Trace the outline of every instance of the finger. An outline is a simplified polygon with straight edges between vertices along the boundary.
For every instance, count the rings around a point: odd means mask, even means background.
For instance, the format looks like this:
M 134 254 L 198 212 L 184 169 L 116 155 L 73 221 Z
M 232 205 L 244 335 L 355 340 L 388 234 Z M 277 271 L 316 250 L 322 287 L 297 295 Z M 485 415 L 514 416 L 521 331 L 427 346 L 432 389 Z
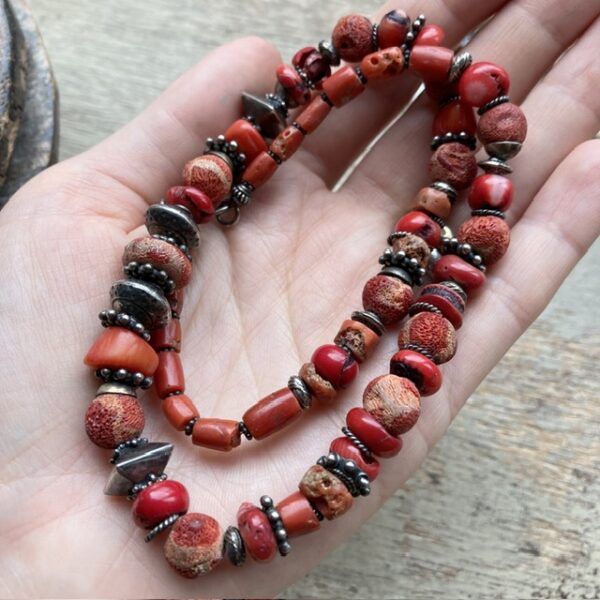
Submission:
M 330 188 L 334 185 L 353 161 L 381 129 L 385 127 L 409 100 L 421 82 L 405 73 L 391 81 L 369 84 L 365 93 L 340 110 L 336 110 L 315 135 L 307 139 L 304 147 L 317 161 L 312 163 L 313 167 Z M 444 45 L 452 47 L 471 30 L 499 9 L 508 0 L 492 0 L 474 3 L 467 0 L 428 0 L 424 1 L 412 0 L 402 5 L 402 9 L 413 19 L 420 14 L 425 14 L 428 23 L 440 25 L 446 30 Z M 399 8 L 398 1 L 394 0 L 385 4 L 373 18 L 373 23 L 378 23 L 382 16 L 391 10 Z
M 564 18 L 564 7 L 557 2 L 527 5 L 531 15 L 528 19 L 523 18 L 524 4 L 509 4 L 485 29 L 469 47 L 476 60 L 490 58 L 505 67 L 512 79 L 510 94 L 513 101 L 519 104 L 535 84 L 551 66 L 562 52 L 584 31 L 597 15 L 600 9 L 599 3 L 590 3 L 585 0 L 580 0 L 574 6 L 569 20 Z M 398 196 L 397 190 L 407 190 L 403 196 L 408 204 L 417 188 L 427 183 L 426 168 L 431 153 L 429 147 L 432 112 L 427 98 L 421 98 L 396 125 L 391 128 L 354 172 L 347 183 L 347 188 L 353 192 L 357 199 L 364 196 L 379 197 L 378 205 L 384 210 L 395 213 L 396 202 L 389 201 Z M 558 123 L 553 123 L 553 129 L 559 129 L 566 122 L 577 121 L 580 115 L 575 111 L 563 116 Z M 398 168 L 398 149 L 409 147 L 410 151 L 402 155 L 402 169 Z M 573 146 L 566 144 L 560 147 L 559 157 L 565 156 Z M 552 141 L 559 146 L 569 138 L 562 139 L 557 131 Z M 547 132 L 547 124 L 537 121 L 530 129 L 539 128 Z M 528 138 L 526 145 L 531 153 L 533 146 Z M 547 34 L 540 35 L 541 22 Z M 525 113 L 528 118 L 536 118 L 535 114 Z M 422 173 L 416 180 L 413 173 Z M 557 41 L 558 34 L 552 33 L 560 29 L 560 36 Z M 529 40 L 536 40 L 535 45 L 530 44 Z M 542 182 L 537 180 L 537 190 Z M 405 180 L 409 173 L 411 180 Z M 586 138 L 578 138 L 578 143 Z

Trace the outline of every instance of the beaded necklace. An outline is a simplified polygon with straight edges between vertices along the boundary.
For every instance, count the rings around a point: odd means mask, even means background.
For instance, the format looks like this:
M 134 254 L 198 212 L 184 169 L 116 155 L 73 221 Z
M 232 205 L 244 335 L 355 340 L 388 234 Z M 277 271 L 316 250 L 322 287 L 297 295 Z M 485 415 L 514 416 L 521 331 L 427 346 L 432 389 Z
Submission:
M 380 469 L 378 459 L 396 456 L 402 448 L 402 435 L 414 426 L 421 412 L 421 397 L 437 393 L 443 382 L 438 365 L 449 361 L 456 352 L 456 331 L 461 325 L 468 295 L 484 284 L 486 267 L 503 257 L 511 237 L 503 215 L 513 201 L 508 160 L 519 152 L 528 127 L 522 111 L 508 100 L 509 77 L 501 67 L 487 62 L 471 64 L 471 56 L 441 46 L 445 32 L 438 25 L 426 25 L 424 15 L 412 21 L 401 11 L 390 11 L 375 25 L 364 16 L 353 15 L 340 18 L 329 41 L 297 51 L 291 64 L 277 67 L 275 91 L 262 97 L 242 94 L 243 116 L 218 137 L 208 139 L 205 153 L 184 165 L 182 185 L 170 188 L 161 202 L 148 208 L 146 215 L 148 235 L 131 241 L 124 250 L 123 267 L 126 278 L 113 284 L 110 294 L 112 307 L 99 313 L 104 329 L 84 358 L 102 382 L 84 417 L 87 435 L 97 446 L 113 450 L 113 468 L 104 493 L 130 497 L 135 524 L 147 530 L 147 542 L 168 529 L 164 550 L 168 563 L 183 576 L 192 577 L 211 571 L 225 556 L 237 567 L 243 564 L 248 553 L 256 562 L 291 552 L 290 538 L 319 529 L 322 521 L 338 518 L 349 510 L 355 498 L 368 495 Z M 333 108 L 342 107 L 363 92 L 370 81 L 395 78 L 407 69 L 423 77 L 426 92 L 439 106 L 433 122 L 429 185 L 418 192 L 412 209 L 399 219 L 379 260 L 381 271 L 366 282 L 362 296 L 363 306 L 343 322 L 332 344 L 321 345 L 285 386 L 252 405 L 239 420 L 203 418 L 186 392 L 181 357 L 183 291 L 192 275 L 192 253 L 200 242 L 199 225 L 215 220 L 226 227 L 235 224 L 253 195 L 323 122 Z M 189 495 L 183 484 L 166 478 L 165 469 L 174 446 L 143 439 L 144 413 L 135 390 L 155 387 L 168 422 L 199 446 L 226 452 L 241 445 L 241 438 L 263 440 L 295 422 L 316 401 L 327 405 L 357 377 L 360 363 L 366 361 L 387 327 L 403 321 L 398 338 L 398 351 L 390 359 L 390 373 L 374 378 L 363 391 L 363 406 L 349 410 L 341 435 L 332 441 L 328 452 L 306 471 L 296 491 L 276 504 L 268 495 L 260 497 L 260 507 L 246 502 L 239 507 L 236 524 L 225 529 L 210 515 L 189 511 Z M 453 236 L 445 223 L 460 192 L 467 189 L 471 215 Z M 477 164 L 474 154 L 478 138 L 489 156 Z M 418 297 L 412 289 L 422 285 Z

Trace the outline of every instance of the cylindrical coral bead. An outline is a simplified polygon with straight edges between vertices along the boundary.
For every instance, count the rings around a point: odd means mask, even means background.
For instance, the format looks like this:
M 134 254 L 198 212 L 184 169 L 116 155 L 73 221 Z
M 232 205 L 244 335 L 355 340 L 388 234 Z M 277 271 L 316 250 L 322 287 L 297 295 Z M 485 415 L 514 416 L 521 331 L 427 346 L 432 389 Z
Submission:
M 264 139 L 260 133 L 252 123 L 245 119 L 239 119 L 232 123 L 225 132 L 224 136 L 227 141 L 233 141 L 237 142 L 239 151 L 245 154 L 247 162 L 250 162 L 263 151 L 267 151 L 267 145 Z
M 435 283 L 424 286 L 418 299 L 418 302 L 428 303 L 439 309 L 444 317 L 448 319 L 456 329 L 460 328 L 462 324 L 462 318 L 465 308 L 465 301 L 457 292 L 442 284 Z
M 411 350 L 401 350 L 392 356 L 390 363 L 390 373 L 401 377 L 410 379 L 416 386 L 422 396 L 426 396 L 434 394 L 440 389 L 442 382 L 442 375 L 435 363 L 422 354 Z
M 372 416 L 363 408 L 356 407 L 352 409 L 347 413 L 346 422 L 348 428 L 359 440 L 365 444 L 373 454 L 380 457 L 387 458 L 397 455 L 400 451 L 402 447 L 402 440 L 393 436 Z
M 312 465 L 305 473 L 300 482 L 299 487 L 300 491 L 309 501 L 313 503 L 326 519 L 331 520 L 336 518 L 342 515 L 349 510 L 353 502 L 352 496 L 342 481 L 323 467 L 319 465 Z
M 288 160 L 297 150 L 300 146 L 304 138 L 304 134 L 296 127 L 292 125 L 283 130 L 273 141 L 269 149 L 282 161 Z
M 197 445 L 215 450 L 225 451 L 229 451 L 241 444 L 241 434 L 238 421 L 232 420 L 213 418 L 200 418 L 194 425 L 192 432 L 192 442 Z
M 447 183 L 459 190 L 467 188 L 473 181 L 477 173 L 477 163 L 474 154 L 470 151 L 468 147 L 460 143 L 445 143 L 435 150 L 430 160 L 429 167 L 430 175 L 433 180 L 439 180 Z
M 361 70 L 363 74 L 368 81 L 373 81 L 391 78 L 401 73 L 404 68 L 404 58 L 401 49 L 397 47 L 392 47 L 368 55 L 363 58 L 360 65 Z
M 404 42 L 410 27 L 411 21 L 405 12 L 401 10 L 392 10 L 384 15 L 379 23 L 377 36 L 379 48 L 383 49 L 391 47 L 400 47 Z
M 334 344 L 327 344 L 316 349 L 313 354 L 311 360 L 315 367 L 317 373 L 332 384 L 334 388 L 338 389 L 347 387 L 357 376 L 359 368 L 357 363 L 350 352 Z
M 266 183 L 275 172 L 278 166 L 274 158 L 267 152 L 261 152 L 248 166 L 243 173 L 242 179 L 250 184 L 255 188 L 257 188 Z
M 485 208 L 490 208 L 495 210 L 506 211 L 512 203 L 513 195 L 513 185 L 511 181 L 505 177 L 495 174 L 485 174 L 476 177 L 469 192 L 468 201 L 470 207 L 475 210 Z
M 435 313 L 427 312 L 421 312 L 412 317 L 403 324 L 398 337 L 398 343 L 400 350 L 410 345 L 422 348 L 424 353 L 428 353 L 437 365 L 448 361 L 454 356 L 457 346 L 455 329 L 447 319 Z
M 198 410 L 190 398 L 184 394 L 175 394 L 165 398 L 162 402 L 162 410 L 170 424 L 178 431 L 183 431 L 191 420 L 199 417 Z
M 499 96 L 507 94 L 510 86 L 510 81 L 507 73 L 503 68 L 493 63 L 487 62 L 480 62 L 471 65 L 464 71 L 459 81 L 458 88 L 460 97 L 462 101 L 473 106 L 480 107 Z
M 153 375 L 159 363 L 159 359 L 155 351 L 148 343 L 135 333 L 127 329 L 119 327 L 111 327 L 104 330 L 95 341 L 84 358 L 84 363 L 93 368 L 125 369 L 131 372 L 141 372 L 147 375 Z
M 143 489 L 137 496 L 132 507 L 132 512 L 135 523 L 141 528 L 151 529 L 168 517 L 175 514 L 181 515 L 186 513 L 189 507 L 189 495 L 187 489 L 181 483 L 171 480 L 157 482 Z
M 204 193 L 212 200 L 213 204 L 217 204 L 228 196 L 230 192 L 233 179 L 232 169 L 229 163 L 224 159 L 219 156 L 211 154 L 207 154 L 190 160 L 184 167 L 183 176 L 185 184 L 197 188 Z
M 219 523 L 213 518 L 207 515 L 199 513 L 188 513 L 178 519 L 172 527 L 164 546 L 164 554 L 167 561 L 177 572 L 189 579 L 209 572 L 222 560 L 223 533 Z
M 335 49 L 341 59 L 347 62 L 358 62 L 366 55 L 373 50 L 372 39 L 372 23 L 368 18 L 360 15 L 350 15 L 341 18 L 337 23 L 332 33 L 332 42 Z
M 475 267 L 463 260 L 461 257 L 449 254 L 441 257 L 434 265 L 432 270 L 432 274 L 434 281 L 439 282 L 447 280 L 456 282 L 468 291 L 472 291 L 478 288 L 485 283 L 486 278 L 484 273 Z
M 372 351 L 379 341 L 380 336 L 371 329 L 362 323 L 352 320 L 345 320 L 334 340 L 336 344 L 350 351 L 357 362 L 361 363 L 369 357 Z
M 171 319 L 167 325 L 161 328 L 153 330 L 151 333 L 151 345 L 156 351 L 172 349 L 179 353 L 181 349 L 181 342 L 182 334 L 180 320 L 178 319 Z
M 253 437 L 259 440 L 267 437 L 283 429 L 301 416 L 302 409 L 298 401 L 292 391 L 287 387 L 279 390 L 267 396 L 249 408 L 243 415 L 243 421 Z
M 171 394 L 184 392 L 185 388 L 185 377 L 180 356 L 177 352 L 171 351 L 162 351 L 158 353 L 159 363 L 154 375 L 154 383 L 157 393 L 160 398 L 164 398 Z
M 260 562 L 266 562 L 272 559 L 275 555 L 277 548 L 277 543 L 268 518 L 265 513 L 255 506 L 247 502 L 245 502 L 240 505 L 237 515 L 238 528 L 248 552 L 253 559 Z
M 426 46 L 440 46 L 444 40 L 445 36 L 445 31 L 441 26 L 434 24 L 428 24 L 418 34 L 414 42 L 413 46 L 417 46 L 421 45 Z
M 115 448 L 121 443 L 139 436 L 143 430 L 145 422 L 143 410 L 137 399 L 133 396 L 118 394 L 103 394 L 95 398 L 87 409 L 85 417 L 85 427 L 87 435 L 93 443 L 103 448 Z
M 314 132 L 317 128 L 325 119 L 333 107 L 328 103 L 319 95 L 313 98 L 312 100 L 296 118 L 295 122 L 308 134 Z
M 433 46 L 415 45 L 410 52 L 409 68 L 413 71 L 417 73 L 427 81 L 441 82 L 446 80 L 454 57 L 454 52 L 450 49 L 437 46 Z
M 412 381 L 406 378 L 397 376 L 393 374 L 378 376 L 366 386 L 363 396 L 363 405 L 366 411 L 378 421 L 392 436 L 396 437 L 410 430 L 415 424 L 420 414 L 420 394 Z
M 373 458 L 367 460 L 362 453 L 352 441 L 347 436 L 335 438 L 330 445 L 329 452 L 334 452 L 347 459 L 353 460 L 358 466 L 362 470 L 366 473 L 370 481 L 374 481 L 379 474 L 380 466 L 379 462 Z
M 377 314 L 383 323 L 387 325 L 400 321 L 406 315 L 413 300 L 413 292 L 411 287 L 399 279 L 386 275 L 376 275 L 367 281 L 363 290 L 362 299 L 364 308 Z
M 175 186 L 168 189 L 165 199 L 167 204 L 176 205 L 181 205 L 189 210 L 195 222 L 200 224 L 209 222 L 214 217 L 214 207 L 212 201 L 205 193 L 194 187 L 188 186 Z
M 454 133 L 465 132 L 473 137 L 477 130 L 477 125 L 473 108 L 459 100 L 456 100 L 448 103 L 438 110 L 433 122 L 432 129 L 433 135 L 442 135 L 449 132 Z
M 517 105 L 510 103 L 503 103 L 485 112 L 480 118 L 478 122 L 478 137 L 484 145 L 497 142 L 503 142 L 508 141 L 521 143 L 525 140 L 527 132 L 527 120 L 522 110 Z
M 508 248 L 510 240 L 510 229 L 504 219 L 493 216 L 474 216 L 463 222 L 457 234 L 458 242 L 470 244 L 473 247 L 474 251 L 481 255 L 486 264 L 490 265 L 498 261 L 506 252 Z
M 412 211 L 407 213 L 398 220 L 394 228 L 397 233 L 402 231 L 415 234 L 422 238 L 432 248 L 436 248 L 441 243 L 442 231 L 440 225 L 423 212 L 419 211 Z
M 302 493 L 298 491 L 287 497 L 276 505 L 276 509 L 279 513 L 288 537 L 292 537 L 308 533 L 320 528 L 320 523 L 312 507 L 307 499 Z
M 337 107 L 345 105 L 364 91 L 365 87 L 354 68 L 348 65 L 340 68 L 330 77 L 323 82 L 323 90 L 332 104 Z

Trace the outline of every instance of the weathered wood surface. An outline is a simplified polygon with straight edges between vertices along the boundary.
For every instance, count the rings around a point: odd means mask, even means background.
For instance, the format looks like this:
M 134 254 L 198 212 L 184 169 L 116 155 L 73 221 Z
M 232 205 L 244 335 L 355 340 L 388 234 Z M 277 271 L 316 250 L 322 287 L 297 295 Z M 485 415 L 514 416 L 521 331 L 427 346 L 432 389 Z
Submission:
M 596 245 L 574 272 L 548 308 L 475 393 L 450 430 L 422 468 L 350 542 L 286 592 L 283 597 L 354 598 L 599 598 L 600 592 L 600 379 L 596 362 L 600 359 L 599 244 Z M 372 0 L 306 0 L 301 3 L 224 0 L 128 0 L 31 0 L 52 58 L 62 94 L 61 151 L 63 159 L 87 148 L 133 117 L 171 81 L 220 42 L 255 32 L 273 41 L 288 58 L 295 49 L 325 37 L 338 16 L 351 11 L 370 12 L 378 3 Z

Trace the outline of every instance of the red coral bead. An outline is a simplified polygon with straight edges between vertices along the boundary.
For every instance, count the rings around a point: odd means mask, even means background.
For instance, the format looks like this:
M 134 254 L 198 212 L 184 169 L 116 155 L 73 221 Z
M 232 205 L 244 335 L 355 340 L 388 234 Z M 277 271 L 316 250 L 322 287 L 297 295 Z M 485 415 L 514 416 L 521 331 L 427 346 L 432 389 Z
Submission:
M 277 548 L 276 540 L 268 518 L 264 512 L 250 503 L 245 502 L 241 504 L 237 514 L 238 527 L 246 548 L 254 560 L 264 562 L 271 560 L 275 555 Z
M 351 353 L 333 344 L 329 344 L 318 347 L 314 352 L 311 358 L 311 362 L 315 365 L 315 369 L 320 376 L 331 383 L 335 389 L 345 388 L 357 377 L 359 369 L 358 363 L 353 357 Z
M 162 351 L 158 353 L 159 364 L 154 374 L 154 386 L 159 397 L 163 399 L 171 394 L 185 392 L 185 377 L 180 356 L 177 352 L 171 351 Z
M 422 396 L 426 396 L 434 394 L 440 389 L 442 382 L 442 375 L 435 363 L 421 353 L 410 350 L 400 350 L 392 356 L 390 363 L 390 373 L 401 377 L 410 379 L 416 386 Z
M 314 84 L 318 84 L 323 79 L 331 74 L 330 63 L 315 47 L 305 47 L 297 52 L 292 59 L 292 65 L 303 70 Z
M 511 181 L 505 177 L 495 174 L 485 174 L 477 177 L 473 183 L 468 198 L 468 202 L 470 207 L 475 210 L 485 208 L 489 208 L 502 211 L 506 211 L 511 206 L 513 197 L 513 185 Z
M 341 18 L 337 23 L 332 33 L 332 43 L 336 51 L 343 61 L 350 62 L 358 62 L 373 50 L 372 39 L 372 23 L 368 18 L 360 15 L 350 15 Z
M 467 189 L 477 175 L 477 162 L 473 153 L 468 147 L 460 143 L 453 142 L 451 143 L 446 143 L 437 148 L 430 158 L 429 169 L 431 179 L 446 182 L 458 190 Z
M 175 514 L 185 514 L 189 507 L 189 495 L 187 490 L 181 483 L 171 480 L 168 480 L 155 483 L 147 487 L 138 494 L 132 506 L 132 512 L 135 523 L 141 528 L 151 529 L 168 517 Z
M 347 65 L 339 69 L 323 83 L 323 90 L 333 105 L 338 108 L 346 104 L 356 97 L 365 90 L 365 86 L 352 66 Z
M 509 141 L 521 143 L 525 140 L 527 132 L 527 120 L 522 110 L 514 104 L 508 102 L 499 105 L 485 112 L 478 121 L 478 136 L 481 142 L 485 145 L 496 142 L 500 142 Z
M 481 255 L 486 264 L 490 265 L 498 261 L 506 252 L 508 248 L 510 240 L 510 229 L 504 219 L 494 216 L 473 216 L 462 224 L 457 234 L 457 238 L 460 243 L 470 244 L 475 252 Z
M 143 430 L 145 422 L 143 409 L 136 397 L 120 394 L 103 394 L 96 397 L 87 409 L 85 417 L 85 426 L 86 432 L 91 441 L 99 447 L 111 449 L 128 440 L 138 437 Z
M 403 350 L 407 347 L 414 346 L 421 348 L 430 355 L 435 363 L 439 364 L 449 361 L 455 354 L 457 345 L 455 329 L 447 319 L 435 313 L 423 312 L 415 315 L 404 323 L 399 333 L 398 340 L 399 349 Z
M 411 211 L 399 219 L 394 228 L 397 233 L 402 231 L 415 234 L 422 238 L 430 247 L 435 248 L 439 245 L 441 241 L 442 233 L 440 225 L 423 212 L 417 211 Z
M 269 180 L 277 170 L 278 165 L 274 158 L 267 152 L 261 152 L 248 166 L 242 174 L 242 179 L 250 184 L 255 188 L 258 188 Z
M 183 431 L 193 418 L 199 418 L 199 412 L 191 399 L 186 394 L 175 394 L 164 399 L 162 403 L 162 410 L 170 424 L 178 431 Z
M 276 76 L 279 83 L 285 94 L 287 100 L 287 104 L 291 109 L 305 104 L 311 99 L 311 91 L 298 73 L 291 65 L 281 64 L 276 68 Z
M 395 76 L 402 72 L 404 65 L 404 57 L 400 48 L 393 47 L 370 54 L 363 58 L 360 65 L 361 70 L 365 78 L 369 81 L 373 81 L 385 79 Z
M 334 452 L 347 459 L 353 460 L 358 466 L 362 470 L 366 473 L 370 481 L 374 481 L 379 474 L 380 466 L 379 462 L 373 458 L 367 460 L 353 442 L 348 437 L 344 436 L 345 437 L 339 437 L 333 440 L 329 448 L 330 452 Z
M 400 279 L 387 275 L 381 274 L 373 277 L 367 281 L 363 289 L 362 299 L 364 309 L 376 313 L 384 324 L 388 325 L 400 321 L 407 313 L 413 300 L 413 292 L 411 287 Z
M 380 49 L 392 47 L 400 47 L 404 42 L 410 27 L 411 21 L 405 12 L 401 10 L 392 10 L 384 15 L 381 20 L 378 27 L 378 45 Z
M 437 46 L 427 46 L 419 45 L 413 47 L 410 54 L 409 68 L 418 74 L 426 81 L 442 82 L 447 80 L 448 74 L 454 57 L 454 53 L 451 49 Z
M 346 421 L 348 429 L 368 447 L 371 452 L 377 456 L 388 458 L 397 455 L 400 451 L 402 447 L 402 439 L 394 437 L 373 417 L 364 409 L 359 407 L 351 409 L 347 414 Z
M 197 445 L 215 450 L 227 452 L 240 445 L 241 441 L 241 434 L 239 426 L 239 421 L 227 419 L 211 418 L 201 418 L 195 422 L 192 432 L 192 442 Z
M 275 154 L 281 161 L 286 161 L 297 151 L 304 139 L 304 135 L 298 128 L 293 125 L 291 125 L 278 134 L 278 135 L 273 141 L 270 147 L 271 152 Z
M 448 280 L 456 282 L 468 291 L 472 291 L 478 288 L 485 283 L 486 278 L 483 272 L 468 263 L 458 256 L 452 255 L 444 255 L 434 265 L 432 272 L 433 279 L 437 282 Z
M 285 529 L 289 537 L 305 534 L 320 528 L 320 522 L 317 517 L 313 508 L 308 500 L 302 493 L 298 491 L 287 497 L 276 505 L 276 509 L 279 513 Z
M 449 320 L 456 329 L 460 328 L 462 324 L 462 317 L 465 307 L 465 303 L 462 297 L 458 293 L 446 286 L 441 284 L 431 284 L 422 288 L 418 301 L 431 304 L 440 310 L 445 318 Z
M 199 224 L 210 222 L 214 215 L 214 208 L 212 202 L 208 196 L 200 190 L 190 186 L 173 186 L 167 191 L 165 200 L 167 204 L 183 206 L 189 210 L 195 222 Z
M 210 154 L 206 154 L 195 158 L 190 161 L 184 166 L 183 173 L 183 178 L 186 186 L 191 186 L 197 188 L 211 199 L 214 205 L 216 205 L 227 197 L 230 193 L 233 180 L 233 173 L 231 165 L 224 159 L 219 156 Z
M 501 67 L 493 63 L 487 62 L 480 62 L 471 65 L 463 73 L 459 81 L 458 90 L 462 101 L 473 106 L 480 107 L 499 96 L 507 94 L 510 86 L 510 81 L 507 72 Z
M 267 396 L 249 408 L 244 414 L 242 419 L 253 437 L 258 440 L 263 439 L 281 430 L 293 422 L 300 417 L 302 413 L 302 409 L 298 401 L 292 391 L 287 386 Z
M 227 141 L 237 141 L 239 151 L 245 154 L 247 163 L 251 161 L 262 152 L 267 151 L 267 145 L 264 139 L 257 129 L 246 119 L 238 119 L 228 127 L 224 135 Z
M 470 106 L 457 100 L 448 103 L 439 110 L 434 119 L 432 129 L 433 135 L 442 135 L 449 132 L 454 133 L 465 132 L 473 137 L 477 130 L 477 124 L 475 118 L 474 109 Z
M 420 31 L 415 40 L 413 45 L 417 46 L 421 45 L 426 46 L 440 46 L 445 38 L 445 32 L 443 28 L 435 24 L 427 25 Z
M 173 349 L 178 353 L 181 349 L 182 332 L 180 320 L 173 317 L 166 326 L 156 329 L 151 332 L 151 346 L 157 351 L 169 349 Z
M 314 132 L 317 128 L 325 119 L 331 110 L 331 105 L 324 100 L 320 95 L 314 97 L 312 101 L 304 108 L 300 114 L 296 116 L 296 123 L 308 134 Z

